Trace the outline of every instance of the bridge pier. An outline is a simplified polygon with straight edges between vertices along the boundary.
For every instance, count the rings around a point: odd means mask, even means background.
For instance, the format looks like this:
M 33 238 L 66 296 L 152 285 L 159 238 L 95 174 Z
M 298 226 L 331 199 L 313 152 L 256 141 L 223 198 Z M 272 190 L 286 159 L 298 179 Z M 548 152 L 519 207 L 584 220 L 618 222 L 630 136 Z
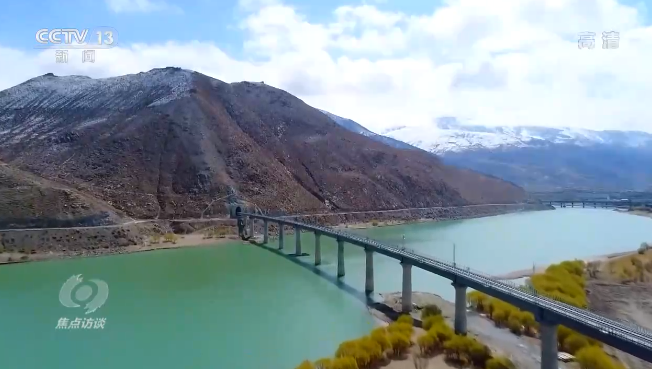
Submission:
M 467 287 L 463 285 L 453 282 L 452 285 L 455 289 L 455 311 L 454 328 L 455 334 L 462 335 L 466 335 L 467 331 L 466 301 L 466 293 Z
M 337 239 L 338 247 L 338 256 L 337 273 L 337 277 L 339 278 L 344 276 L 345 275 L 344 254 L 344 240 L 342 239 Z
M 545 322 L 540 322 L 541 357 L 541 369 L 558 369 L 558 352 L 557 329 L 557 324 L 552 324 Z
M 284 225 L 281 223 L 279 223 L 279 244 L 278 249 L 281 250 L 284 248 Z
M 582 208 L 585 208 L 585 204 L 586 203 L 582 202 Z
M 315 232 L 315 266 L 317 266 L 321 264 L 321 250 L 320 239 L 321 234 L 317 232 Z
M 250 224 L 249 222 L 250 229 L 250 233 L 249 231 L 250 237 L 253 237 L 254 235 L 254 228 L 255 218 L 249 217 Z
M 412 265 L 402 261 L 401 264 L 403 269 L 402 292 L 402 313 L 410 313 L 412 309 L 412 292 L 411 273 L 411 269 Z
M 365 287 L 365 291 L 368 295 L 374 291 L 374 275 L 373 254 L 373 250 L 369 249 L 365 249 L 366 261 L 366 272 Z
M 295 236 L 295 253 L 297 256 L 301 256 L 302 255 L 301 244 L 301 232 L 299 227 L 295 226 L 294 228 Z
M 267 244 L 269 240 L 269 235 L 268 222 L 269 221 L 265 220 L 263 222 L 263 243 L 266 244 Z

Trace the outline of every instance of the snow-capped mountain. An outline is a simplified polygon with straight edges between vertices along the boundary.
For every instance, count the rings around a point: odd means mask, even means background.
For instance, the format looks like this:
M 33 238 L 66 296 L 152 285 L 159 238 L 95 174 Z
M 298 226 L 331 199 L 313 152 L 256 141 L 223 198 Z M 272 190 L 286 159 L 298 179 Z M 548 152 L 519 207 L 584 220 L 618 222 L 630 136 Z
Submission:
M 331 113 L 324 110 L 318 109 L 336 123 L 345 128 L 356 133 L 360 134 L 373 139 L 377 141 L 382 142 L 390 146 L 402 149 L 408 149 L 413 150 L 418 148 L 413 146 L 399 140 L 383 135 L 378 134 L 371 131 L 366 128 L 358 123 L 350 119 L 341 117 Z
M 440 156 L 446 163 L 468 168 L 513 182 L 530 190 L 554 190 L 562 188 L 604 189 L 615 190 L 652 190 L 652 134 L 634 131 L 600 131 L 572 128 L 554 128 L 530 126 L 502 127 L 490 127 L 460 123 L 455 117 L 441 117 L 428 127 L 413 127 L 401 126 L 388 129 L 378 136 L 394 139 L 383 143 L 400 148 L 395 142 L 405 143 Z M 335 122 L 355 132 L 369 131 L 357 123 L 342 117 Z
M 509 127 L 505 126 L 491 127 L 461 124 L 453 117 L 438 118 L 431 127 L 397 127 L 384 131 L 383 135 L 402 141 L 436 154 L 444 154 L 450 152 L 461 152 L 469 150 L 526 147 L 538 147 L 559 144 L 566 144 L 580 146 L 604 145 L 635 148 L 652 147 L 652 134 L 634 131 L 598 131 L 574 128 L 553 128 L 530 126 L 521 126 Z

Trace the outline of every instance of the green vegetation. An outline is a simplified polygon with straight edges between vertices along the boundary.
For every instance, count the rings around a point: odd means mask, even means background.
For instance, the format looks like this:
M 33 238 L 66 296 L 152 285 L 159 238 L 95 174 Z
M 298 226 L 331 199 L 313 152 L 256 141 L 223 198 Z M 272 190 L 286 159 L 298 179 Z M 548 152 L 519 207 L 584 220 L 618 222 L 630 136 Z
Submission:
M 376 220 L 372 220 L 372 226 L 378 226 L 379 222 Z
M 218 226 L 215 228 L 211 228 L 205 231 L 204 234 L 204 239 L 217 238 L 223 238 L 227 236 L 230 231 L 229 227 L 227 226 Z
M 414 335 L 413 318 L 408 315 L 402 315 L 397 321 L 385 327 L 376 328 L 367 336 L 354 340 L 343 342 L 338 348 L 335 354 L 335 358 L 323 358 L 312 363 L 305 361 L 299 365 L 296 369 L 359 369 L 375 367 L 379 366 L 384 360 L 404 356 L 413 344 L 410 338 Z M 470 366 L 489 369 L 514 369 L 514 365 L 509 359 L 502 357 L 493 357 L 489 348 L 474 338 L 456 335 L 451 327 L 446 324 L 439 308 L 435 306 L 431 306 L 422 310 L 422 318 L 425 331 L 415 339 L 422 355 L 412 355 L 416 366 L 418 361 L 442 353 L 446 354 L 446 359 L 461 367 Z
M 613 360 L 600 348 L 596 346 L 587 346 L 576 353 L 576 360 L 582 369 L 624 369 L 624 366 L 620 363 Z
M 157 244 L 159 243 L 161 239 L 161 235 L 157 233 L 151 236 L 151 241 L 153 244 Z
M 162 237 L 164 238 L 164 242 L 169 242 L 175 244 L 177 243 L 178 237 L 176 234 L 172 233 L 167 233 Z
M 533 275 L 530 279 L 530 285 L 540 293 L 544 293 L 558 300 L 577 307 L 586 308 L 588 304 L 585 290 L 584 261 L 576 260 L 574 261 L 567 261 L 549 266 L 544 273 Z M 520 310 L 514 306 L 477 291 L 467 293 L 467 301 L 477 310 L 484 313 L 500 327 L 506 327 L 516 334 L 536 335 L 538 331 L 538 324 L 531 313 Z M 600 342 L 560 325 L 557 334 L 559 350 L 575 355 L 582 369 L 620 369 L 620 364 L 614 361 L 602 350 Z M 509 367 L 495 360 L 489 363 L 492 367 L 486 369 L 504 369 Z M 599 360 L 599 364 L 593 361 L 586 361 L 590 359 Z

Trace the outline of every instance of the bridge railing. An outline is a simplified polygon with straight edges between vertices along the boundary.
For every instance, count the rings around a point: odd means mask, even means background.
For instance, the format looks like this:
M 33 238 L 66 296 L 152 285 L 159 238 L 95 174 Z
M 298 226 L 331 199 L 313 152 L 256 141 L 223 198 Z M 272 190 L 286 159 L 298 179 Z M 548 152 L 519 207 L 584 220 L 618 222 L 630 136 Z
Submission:
M 367 243 L 371 246 L 393 252 L 395 254 L 424 263 L 448 272 L 466 277 L 481 283 L 522 298 L 544 308 L 559 312 L 566 312 L 567 317 L 585 324 L 589 322 L 603 331 L 631 342 L 645 345 L 652 348 L 652 332 L 630 322 L 611 319 L 604 317 L 589 310 L 576 307 L 565 303 L 554 296 L 536 291 L 532 287 L 518 285 L 510 281 L 499 280 L 482 272 L 420 253 L 404 247 L 387 245 L 374 240 L 355 235 L 328 227 L 313 225 L 282 219 L 283 223 L 297 226 L 348 239 L 356 240 L 361 243 Z M 578 315 L 586 319 L 578 319 Z M 274 221 L 280 221 L 277 219 L 268 219 Z M 633 332 L 637 337 L 631 337 Z M 254 217 L 262 218 L 255 214 Z

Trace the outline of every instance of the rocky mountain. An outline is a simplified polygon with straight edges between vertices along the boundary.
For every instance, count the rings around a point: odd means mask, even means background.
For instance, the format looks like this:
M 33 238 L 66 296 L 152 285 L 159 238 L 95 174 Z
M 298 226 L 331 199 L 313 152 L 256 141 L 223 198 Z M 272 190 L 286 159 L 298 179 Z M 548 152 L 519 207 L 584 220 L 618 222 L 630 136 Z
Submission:
M 553 128 L 529 126 L 503 127 L 488 127 L 477 125 L 462 124 L 452 117 L 438 118 L 433 125 L 428 127 L 397 127 L 384 131 L 383 135 L 417 147 L 439 156 L 447 164 L 463 167 L 502 178 L 533 191 L 547 191 L 568 188 L 611 190 L 652 190 L 652 134 L 632 131 L 599 131 L 570 128 Z
M 382 135 L 373 132 L 364 127 L 358 123 L 350 119 L 341 117 L 326 111 L 320 109 L 321 112 L 325 114 L 336 123 L 341 126 L 349 130 L 362 135 L 396 148 L 412 150 L 418 150 L 418 148 L 401 141 Z
M 4 163 L 0 163 L 0 228 L 31 228 L 44 227 L 89 226 L 115 223 L 120 219 L 120 215 L 109 205 L 92 197 L 61 184 L 46 180 L 35 175 L 10 167 Z
M 195 72 L 172 67 L 137 74 L 103 79 L 75 76 L 59 77 L 49 74 L 34 78 L 0 93 L 0 159 L 13 167 L 30 172 L 94 197 L 133 217 L 195 217 L 225 212 L 223 199 L 232 190 L 261 208 L 292 212 L 379 209 L 477 203 L 501 203 L 522 201 L 525 196 L 523 189 L 498 179 L 448 166 L 424 151 L 397 149 L 339 126 L 324 114 L 284 91 L 259 83 L 226 83 Z

